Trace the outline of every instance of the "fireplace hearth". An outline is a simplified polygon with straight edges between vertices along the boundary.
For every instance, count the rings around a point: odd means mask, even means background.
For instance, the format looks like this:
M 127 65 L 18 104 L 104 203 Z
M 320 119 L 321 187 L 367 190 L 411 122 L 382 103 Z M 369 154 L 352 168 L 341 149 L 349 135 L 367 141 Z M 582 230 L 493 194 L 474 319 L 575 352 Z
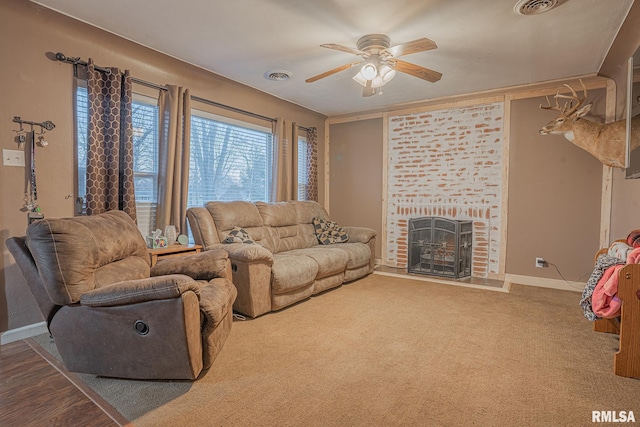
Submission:
M 471 276 L 472 234 L 472 221 L 451 220 L 439 217 L 423 217 L 409 220 L 408 227 L 409 250 L 408 257 L 408 272 L 429 275 L 457 278 Z

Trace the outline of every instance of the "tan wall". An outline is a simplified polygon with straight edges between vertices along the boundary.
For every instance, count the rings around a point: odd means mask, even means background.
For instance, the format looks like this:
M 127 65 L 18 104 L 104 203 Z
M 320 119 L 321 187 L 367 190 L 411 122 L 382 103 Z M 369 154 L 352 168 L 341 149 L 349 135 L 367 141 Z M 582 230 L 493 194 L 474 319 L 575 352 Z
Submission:
M 331 125 L 329 130 L 330 140 L 330 199 L 329 203 L 331 218 L 339 224 L 344 225 L 354 225 L 368 227 L 377 231 L 378 235 L 376 249 L 376 258 L 381 258 L 382 222 L 383 139 L 382 134 L 383 124 L 381 118 L 349 122 Z
M 47 134 L 49 146 L 37 150 L 38 201 L 46 217 L 72 216 L 74 207 L 74 158 L 73 87 L 72 66 L 47 59 L 46 52 L 60 52 L 72 57 L 93 58 L 98 65 L 129 69 L 134 77 L 159 84 L 176 84 L 189 87 L 193 95 L 269 117 L 281 117 L 297 122 L 300 126 L 318 128 L 320 178 L 324 175 L 324 116 L 213 74 L 25 1 L 12 0 L 0 2 L 0 72 L 2 101 L 0 105 L 0 149 L 17 149 L 13 130 L 19 127 L 11 121 L 14 116 L 37 122 L 49 120 L 56 124 L 56 128 Z M 0 260 L 0 332 L 39 322 L 42 318 L 3 242 L 10 236 L 24 234 L 27 215 L 19 210 L 23 205 L 25 168 L 0 166 L 0 237 L 4 254 Z M 134 90 L 148 94 L 150 89 L 134 86 Z M 324 196 L 323 180 L 320 179 L 320 201 Z
M 537 108 L 546 102 L 544 98 L 537 98 L 516 100 L 511 103 L 510 152 L 508 203 L 506 273 L 560 279 L 555 268 L 535 268 L 535 257 L 542 257 L 555 264 L 567 280 L 575 280 L 593 269 L 593 257 L 599 246 L 602 167 L 598 160 L 560 136 L 552 135 L 539 135 L 537 130 L 554 117 L 554 113 Z M 590 96 L 598 97 L 597 91 L 590 91 Z
M 539 105 L 546 102 L 544 98 L 532 98 L 512 101 L 509 126 L 509 174 L 506 223 L 507 229 L 505 272 L 509 274 L 562 280 L 554 268 L 535 268 L 535 257 L 543 257 L 557 266 L 566 279 L 586 281 L 593 266 L 593 257 L 599 247 L 602 164 L 588 153 L 559 136 L 543 136 L 538 133 L 539 128 L 554 117 L 554 113 L 540 109 Z M 330 198 L 331 214 L 339 223 L 376 221 L 379 210 L 375 203 L 382 199 L 381 188 L 376 185 L 382 177 L 380 172 L 381 152 L 371 153 L 382 148 L 382 119 L 376 119 L 333 124 L 330 128 Z M 604 112 L 604 89 L 589 91 L 589 98 L 594 101 L 594 113 L 602 116 Z M 373 211 L 376 217 L 368 217 Z M 366 199 L 361 197 L 366 192 Z

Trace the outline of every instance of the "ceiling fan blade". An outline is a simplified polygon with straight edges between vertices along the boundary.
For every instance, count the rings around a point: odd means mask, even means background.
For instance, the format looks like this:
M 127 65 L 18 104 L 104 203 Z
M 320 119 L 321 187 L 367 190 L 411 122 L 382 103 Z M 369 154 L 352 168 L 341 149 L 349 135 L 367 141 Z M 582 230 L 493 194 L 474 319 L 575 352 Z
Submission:
M 322 47 L 335 50 L 336 50 L 357 55 L 366 56 L 368 58 L 369 54 L 363 51 L 356 49 L 336 44 L 323 44 L 319 46 Z
M 311 83 L 339 72 L 350 68 L 362 62 L 363 61 L 356 61 L 358 62 L 349 63 L 325 72 L 305 80 L 307 83 Z
M 394 68 L 398 71 L 426 80 L 433 83 L 438 81 L 442 76 L 442 74 L 436 71 L 413 64 L 400 60 L 394 60 L 395 64 L 393 68 Z
M 422 38 L 416 40 L 401 44 L 385 49 L 380 53 L 384 54 L 386 52 L 390 54 L 394 57 L 396 57 L 434 49 L 438 48 L 435 42 L 427 38 Z
M 371 96 L 375 94 L 375 91 L 373 87 L 372 86 L 372 80 L 367 80 L 366 85 L 363 89 L 363 97 L 367 97 Z

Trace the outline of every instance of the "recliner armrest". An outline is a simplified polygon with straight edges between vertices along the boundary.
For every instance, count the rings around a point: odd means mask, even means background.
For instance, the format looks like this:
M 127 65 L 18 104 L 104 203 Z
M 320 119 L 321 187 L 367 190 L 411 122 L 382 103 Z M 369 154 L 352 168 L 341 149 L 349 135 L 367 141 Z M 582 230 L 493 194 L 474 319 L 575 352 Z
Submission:
M 196 282 L 189 276 L 177 274 L 119 282 L 84 293 L 80 298 L 80 302 L 82 306 L 100 307 L 115 306 L 138 303 L 155 300 L 159 300 L 176 298 L 188 291 L 192 291 L 199 295 L 200 288 Z
M 181 274 L 186 275 L 195 280 L 210 280 L 214 278 L 226 278 L 231 279 L 230 272 L 226 269 L 230 268 L 228 253 L 222 249 L 212 249 L 204 252 L 188 255 L 160 259 L 151 269 L 151 276 L 160 276 L 174 274 Z
M 353 226 L 343 226 L 342 228 L 346 231 L 349 237 L 349 242 L 356 242 L 367 243 L 373 238 L 377 235 L 376 231 L 370 228 Z

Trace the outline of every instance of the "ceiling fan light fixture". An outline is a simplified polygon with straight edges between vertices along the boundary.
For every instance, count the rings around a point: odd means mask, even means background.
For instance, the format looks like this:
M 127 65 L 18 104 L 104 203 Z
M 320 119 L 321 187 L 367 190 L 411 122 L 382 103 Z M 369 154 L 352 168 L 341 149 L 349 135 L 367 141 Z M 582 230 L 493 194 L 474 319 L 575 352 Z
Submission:
M 377 88 L 381 87 L 385 84 L 380 76 L 378 74 L 372 81 L 372 86 L 373 88 Z
M 363 86 L 366 86 L 367 79 L 364 78 L 361 71 L 359 71 L 354 77 L 353 75 L 353 80 Z
M 358 72 L 353 78 L 354 82 L 355 81 L 362 86 L 365 87 L 367 86 L 367 82 L 371 82 L 370 86 L 373 88 L 377 88 L 383 86 L 384 84 L 381 79 L 380 76 L 376 75 L 375 77 L 371 79 L 367 79 L 363 77 L 361 72 Z
M 362 69 L 352 79 L 364 87 L 367 85 L 367 81 L 371 81 L 371 88 L 378 88 L 383 86 L 393 79 L 397 71 L 387 65 L 382 65 L 380 68 L 372 78 L 367 78 L 364 74 Z
M 393 79 L 396 74 L 396 70 L 395 70 L 387 65 L 383 65 L 380 69 L 380 77 L 383 85 L 387 83 Z
M 371 81 L 371 87 L 374 88 L 378 88 L 384 86 L 390 79 L 386 81 L 384 81 L 382 77 L 379 75 L 376 76 L 372 79 L 365 79 L 360 72 L 354 76 L 353 80 L 360 84 L 361 86 L 366 87 L 368 81 Z
M 373 63 L 369 62 L 365 63 L 361 69 L 360 73 L 365 80 L 371 80 L 375 78 L 377 76 L 378 72 L 377 68 Z

